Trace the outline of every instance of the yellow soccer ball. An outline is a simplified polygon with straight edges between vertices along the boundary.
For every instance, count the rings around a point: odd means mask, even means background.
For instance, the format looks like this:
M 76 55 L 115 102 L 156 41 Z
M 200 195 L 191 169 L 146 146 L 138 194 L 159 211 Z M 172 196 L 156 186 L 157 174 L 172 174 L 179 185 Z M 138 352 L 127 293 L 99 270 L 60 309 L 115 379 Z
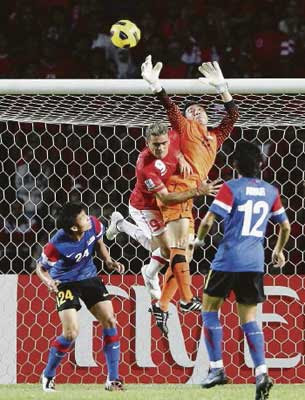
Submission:
M 113 44 L 117 47 L 122 48 L 128 48 L 135 47 L 138 43 L 141 37 L 141 32 L 137 25 L 132 22 L 128 20 L 120 20 L 112 25 L 110 32 L 111 34 L 111 40 Z

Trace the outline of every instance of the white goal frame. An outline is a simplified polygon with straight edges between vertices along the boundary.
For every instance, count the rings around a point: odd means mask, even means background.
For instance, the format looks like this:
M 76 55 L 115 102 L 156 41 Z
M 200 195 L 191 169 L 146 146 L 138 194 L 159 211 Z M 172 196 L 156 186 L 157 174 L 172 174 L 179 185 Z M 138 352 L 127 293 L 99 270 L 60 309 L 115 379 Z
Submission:
M 103 94 L 151 94 L 146 82 L 141 79 L 53 79 L 2 79 L 0 82 L 0 94 Z M 285 93 L 290 94 L 305 93 L 305 78 L 244 78 L 240 79 L 225 79 L 228 83 L 229 89 L 233 94 L 281 94 Z M 210 86 L 199 83 L 197 79 L 161 79 L 161 85 L 166 90 L 168 94 L 216 94 L 216 91 Z

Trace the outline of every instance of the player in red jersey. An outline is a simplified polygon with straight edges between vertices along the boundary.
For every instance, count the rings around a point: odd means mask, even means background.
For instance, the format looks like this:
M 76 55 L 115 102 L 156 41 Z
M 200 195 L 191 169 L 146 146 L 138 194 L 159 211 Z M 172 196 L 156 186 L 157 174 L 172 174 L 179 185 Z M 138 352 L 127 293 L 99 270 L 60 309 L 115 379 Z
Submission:
M 180 148 L 186 160 L 192 168 L 192 176 L 185 178 L 175 174 L 166 183 L 168 193 L 189 190 L 196 187 L 200 181 L 204 180 L 214 163 L 217 151 L 225 140 L 229 136 L 238 117 L 238 110 L 228 90 L 228 86 L 217 62 L 211 63 L 203 63 L 198 70 L 206 77 L 198 79 L 214 87 L 221 97 L 224 103 L 226 114 L 218 127 L 208 130 L 207 126 L 208 118 L 203 106 L 196 103 L 187 104 L 183 115 L 179 109 L 171 100 L 161 86 L 159 79 L 159 75 L 162 68 L 162 63 L 157 63 L 153 68 L 151 56 L 148 56 L 142 66 L 142 77 L 149 83 L 151 90 L 155 93 L 167 112 L 172 128 L 178 132 L 180 137 Z M 171 239 L 170 264 L 165 277 L 165 283 L 162 290 L 160 301 L 152 306 L 153 313 L 161 330 L 166 334 L 167 330 L 166 322 L 168 317 L 169 304 L 178 286 L 182 300 L 180 307 L 181 311 L 198 310 L 197 305 L 192 299 L 192 293 L 190 289 L 190 276 L 186 253 L 189 236 L 189 227 L 192 220 L 192 200 L 177 204 L 165 204 L 160 198 L 158 203 L 164 220 L 167 225 Z
M 132 224 L 125 220 L 119 212 L 114 212 L 111 217 L 111 223 L 107 231 L 106 235 L 109 240 L 112 240 L 118 232 L 124 232 L 138 241 L 146 248 L 152 251 L 152 257 L 149 266 L 157 272 L 155 274 L 156 280 L 152 282 L 150 289 L 151 296 L 155 298 L 160 298 L 160 291 L 157 273 L 166 263 L 170 254 L 170 247 L 168 235 L 161 213 L 157 204 L 157 200 L 167 204 L 175 204 L 186 201 L 191 198 L 202 195 L 215 195 L 219 187 L 218 182 L 201 182 L 195 187 L 188 190 L 177 193 L 173 191 L 169 193 L 166 187 L 166 183 L 172 174 L 181 172 L 180 173 L 185 176 L 190 172 L 190 167 L 185 161 L 180 151 L 179 136 L 177 133 L 168 129 L 167 125 L 159 123 L 155 123 L 147 127 L 146 133 L 147 146 L 139 155 L 136 167 L 136 173 L 137 181 L 134 189 L 130 197 L 129 211 L 131 216 L 137 225 Z

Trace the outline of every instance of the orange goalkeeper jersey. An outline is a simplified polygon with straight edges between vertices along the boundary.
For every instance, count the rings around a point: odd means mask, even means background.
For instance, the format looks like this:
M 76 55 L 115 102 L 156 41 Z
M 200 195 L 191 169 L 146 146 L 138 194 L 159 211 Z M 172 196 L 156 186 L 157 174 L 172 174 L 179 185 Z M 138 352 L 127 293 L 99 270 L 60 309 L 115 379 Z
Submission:
M 191 181 L 197 180 L 197 184 L 201 181 L 207 178 L 208 174 L 214 163 L 218 149 L 230 134 L 239 115 L 237 106 L 231 101 L 224 104 L 227 113 L 219 125 L 215 128 L 209 130 L 196 121 L 189 120 L 183 116 L 178 107 L 167 95 L 163 89 L 157 95 L 167 112 L 169 120 L 173 129 L 177 131 L 180 135 L 180 148 L 186 160 L 191 166 L 193 170 L 193 174 Z M 176 181 L 177 177 L 173 176 L 168 180 L 167 185 Z

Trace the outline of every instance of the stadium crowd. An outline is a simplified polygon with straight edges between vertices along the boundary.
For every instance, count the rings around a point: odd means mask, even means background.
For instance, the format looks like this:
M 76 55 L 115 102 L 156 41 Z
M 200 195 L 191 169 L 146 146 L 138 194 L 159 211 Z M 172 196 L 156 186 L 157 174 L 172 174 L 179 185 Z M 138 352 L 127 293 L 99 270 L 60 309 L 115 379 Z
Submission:
M 305 0 L 233 0 L 229 2 L 224 0 L 146 0 L 142 1 L 132 0 L 118 1 L 113 3 L 97 0 L 2 0 L 0 6 L 0 78 L 140 78 L 139 66 L 147 54 L 152 54 L 154 59 L 168 60 L 162 72 L 161 78 L 188 78 L 197 76 L 197 66 L 205 61 L 216 60 L 223 66 L 224 74 L 227 78 L 258 77 L 303 77 L 305 72 L 304 66 L 305 44 Z M 142 32 L 142 39 L 136 48 L 128 50 L 116 49 L 110 41 L 109 33 L 111 25 L 119 19 L 130 19 L 138 25 Z

